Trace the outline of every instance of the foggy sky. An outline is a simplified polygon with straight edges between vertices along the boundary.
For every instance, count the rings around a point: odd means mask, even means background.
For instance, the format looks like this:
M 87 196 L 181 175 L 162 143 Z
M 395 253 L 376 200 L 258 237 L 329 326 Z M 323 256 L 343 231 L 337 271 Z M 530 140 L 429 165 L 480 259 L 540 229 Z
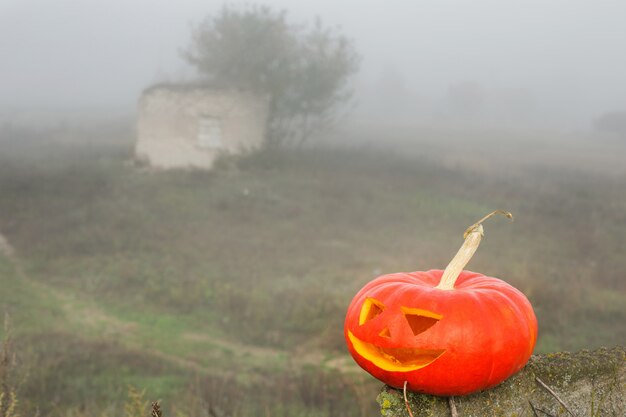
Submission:
M 469 1 L 423 0 L 411 2 L 403 0 L 327 0 L 307 1 L 269 0 L 262 3 L 288 10 L 291 22 L 303 22 L 319 15 L 326 24 L 338 27 L 353 39 L 363 58 L 357 85 L 362 93 L 360 102 L 365 108 L 379 97 L 394 101 L 412 111 L 422 105 L 432 109 L 442 105 L 451 87 L 460 83 L 474 83 L 489 97 L 511 97 L 528 104 L 535 116 L 571 121 L 575 125 L 585 124 L 601 112 L 626 108 L 626 2 L 577 0 Z M 160 0 L 0 0 L 0 112 L 19 108 L 111 108 L 133 111 L 141 89 L 157 81 L 179 81 L 193 77 L 195 72 L 180 59 L 179 50 L 188 45 L 190 26 L 220 7 L 223 1 L 195 0 L 164 1 Z

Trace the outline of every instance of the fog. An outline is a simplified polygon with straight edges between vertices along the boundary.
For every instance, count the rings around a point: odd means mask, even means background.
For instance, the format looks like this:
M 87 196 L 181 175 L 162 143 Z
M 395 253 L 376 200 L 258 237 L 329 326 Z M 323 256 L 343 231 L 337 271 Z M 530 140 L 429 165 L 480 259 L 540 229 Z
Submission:
M 220 12 L 223 0 L 0 0 L 0 306 L 6 326 L 0 326 L 0 416 L 147 416 L 150 401 L 161 399 L 165 416 L 365 417 L 380 414 L 376 398 L 386 377 L 408 375 L 403 387 L 426 393 L 456 396 L 494 386 L 524 365 L 530 354 L 545 355 L 530 367 L 561 394 L 578 415 L 622 415 L 624 395 L 611 393 L 617 370 L 606 357 L 623 357 L 626 331 L 626 1 L 554 0 L 344 0 L 258 0 L 286 13 L 290 25 L 313 25 L 316 17 L 336 32 L 323 32 L 319 26 L 284 27 L 280 16 L 255 9 L 255 17 L 220 15 L 220 26 L 198 38 L 196 68 L 182 57 L 202 19 Z M 512 400 L 561 416 L 561 405 L 536 386 L 532 399 L 514 390 L 532 387 L 527 377 L 458 401 L 485 399 L 504 413 Z M 483 242 L 471 261 L 454 257 L 477 249 L 461 239 L 468 226 L 498 208 L 515 214 L 515 223 L 499 216 L 486 222 Z M 569 357 L 555 352 L 584 350 L 585 363 L 568 369 Z M 355 94 L 344 103 L 344 81 L 354 73 L 347 86 Z M 389 415 L 386 397 L 380 396 L 384 415 Z M 370 282 L 383 274 L 384 288 Z
M 444 122 L 452 118 L 469 119 L 477 123 L 522 125 L 586 129 L 598 114 L 625 108 L 626 40 L 626 4 L 621 1 L 484 1 L 336 1 L 324 0 L 312 2 L 274 0 L 264 3 L 288 11 L 291 22 L 310 22 L 315 16 L 353 38 L 363 61 L 357 79 L 356 110 L 353 117 L 378 117 L 392 121 Z M 221 1 L 182 0 L 178 1 L 18 0 L 0 0 L 0 114 L 3 120 L 25 113 L 104 111 L 122 113 L 132 113 L 141 90 L 153 82 L 189 80 L 196 73 L 180 57 L 180 50 L 189 44 L 190 27 L 221 6 Z M 480 98 L 480 107 L 469 114 L 454 108 L 454 91 L 471 91 Z

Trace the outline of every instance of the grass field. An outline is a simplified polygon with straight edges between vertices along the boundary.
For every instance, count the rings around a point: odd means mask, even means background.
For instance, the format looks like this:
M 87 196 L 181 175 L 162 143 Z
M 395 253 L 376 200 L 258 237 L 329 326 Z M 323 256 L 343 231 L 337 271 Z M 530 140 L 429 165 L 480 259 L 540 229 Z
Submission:
M 13 257 L 0 255 L 0 303 L 10 315 L 18 358 L 15 385 L 25 414 L 38 408 L 45 415 L 120 415 L 129 385 L 146 390 L 145 398 L 163 398 L 167 416 L 197 416 L 221 409 L 228 415 L 315 416 L 372 416 L 377 385 L 353 364 L 343 348 L 342 321 L 348 302 L 363 284 L 381 273 L 443 268 L 458 249 L 464 228 L 494 208 L 508 209 L 517 216 L 513 224 L 497 218 L 485 226 L 487 236 L 469 268 L 504 279 L 523 291 L 533 303 L 540 325 L 538 352 L 626 344 L 626 171 L 619 158 L 626 153 L 626 143 L 602 142 L 590 138 L 542 133 L 535 136 L 497 132 L 467 133 L 401 129 L 392 134 L 370 129 L 348 131 L 343 145 L 327 144 L 304 149 L 269 150 L 244 158 L 225 159 L 213 172 L 152 172 L 132 166 L 130 134 L 122 129 L 110 134 L 87 131 L 33 133 L 5 128 L 0 139 L 0 230 L 16 251 Z

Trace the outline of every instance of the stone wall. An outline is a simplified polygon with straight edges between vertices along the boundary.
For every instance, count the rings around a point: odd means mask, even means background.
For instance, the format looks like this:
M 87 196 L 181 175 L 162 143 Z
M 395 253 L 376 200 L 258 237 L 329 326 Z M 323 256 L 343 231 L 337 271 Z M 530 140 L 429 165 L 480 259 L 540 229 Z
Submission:
M 626 349 L 622 346 L 611 349 L 601 349 L 594 351 L 584 351 L 573 353 L 561 353 L 533 356 L 525 368 L 520 372 L 493 389 L 463 397 L 455 397 L 454 402 L 458 417 L 488 417 L 495 416 L 520 417 L 527 416 L 626 417 Z M 408 393 L 409 405 L 414 417 L 448 417 L 452 415 L 448 398 Z M 380 405 L 382 415 L 386 417 L 409 417 L 402 391 L 385 386 L 377 399 Z M 554 392 L 553 395 L 542 383 Z

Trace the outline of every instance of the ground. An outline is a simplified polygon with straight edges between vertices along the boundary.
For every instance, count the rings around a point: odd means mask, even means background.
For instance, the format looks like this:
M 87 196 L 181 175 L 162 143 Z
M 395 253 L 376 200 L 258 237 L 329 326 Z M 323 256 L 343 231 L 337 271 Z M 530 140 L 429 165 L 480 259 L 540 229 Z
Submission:
M 3 132 L 0 166 L 0 230 L 14 250 L 0 258 L 1 302 L 9 312 L 24 374 L 19 390 L 25 405 L 37 405 L 48 412 L 73 409 L 89 414 L 120 410 L 128 383 L 145 390 L 148 397 L 164 399 L 168 416 L 177 410 L 190 416 L 206 402 L 231 412 L 270 412 L 274 415 L 365 415 L 376 407 L 374 399 L 380 386 L 352 364 L 343 346 L 342 322 L 349 300 L 364 283 L 382 273 L 445 267 L 460 245 L 464 228 L 495 208 L 504 208 L 517 215 L 514 224 L 498 218 L 485 226 L 486 238 L 468 268 L 502 278 L 526 293 L 533 304 L 541 326 L 538 353 L 625 343 L 626 298 L 622 271 L 626 269 L 626 171 L 618 159 L 626 144 L 585 137 L 495 132 L 467 133 L 420 130 L 377 131 L 369 129 L 349 131 L 341 145 L 329 137 L 326 143 L 302 149 L 269 150 L 246 158 L 225 159 L 211 172 L 155 172 L 133 167 L 131 134 L 120 128 L 113 143 L 105 132 L 62 130 L 32 134 L 14 129 Z

